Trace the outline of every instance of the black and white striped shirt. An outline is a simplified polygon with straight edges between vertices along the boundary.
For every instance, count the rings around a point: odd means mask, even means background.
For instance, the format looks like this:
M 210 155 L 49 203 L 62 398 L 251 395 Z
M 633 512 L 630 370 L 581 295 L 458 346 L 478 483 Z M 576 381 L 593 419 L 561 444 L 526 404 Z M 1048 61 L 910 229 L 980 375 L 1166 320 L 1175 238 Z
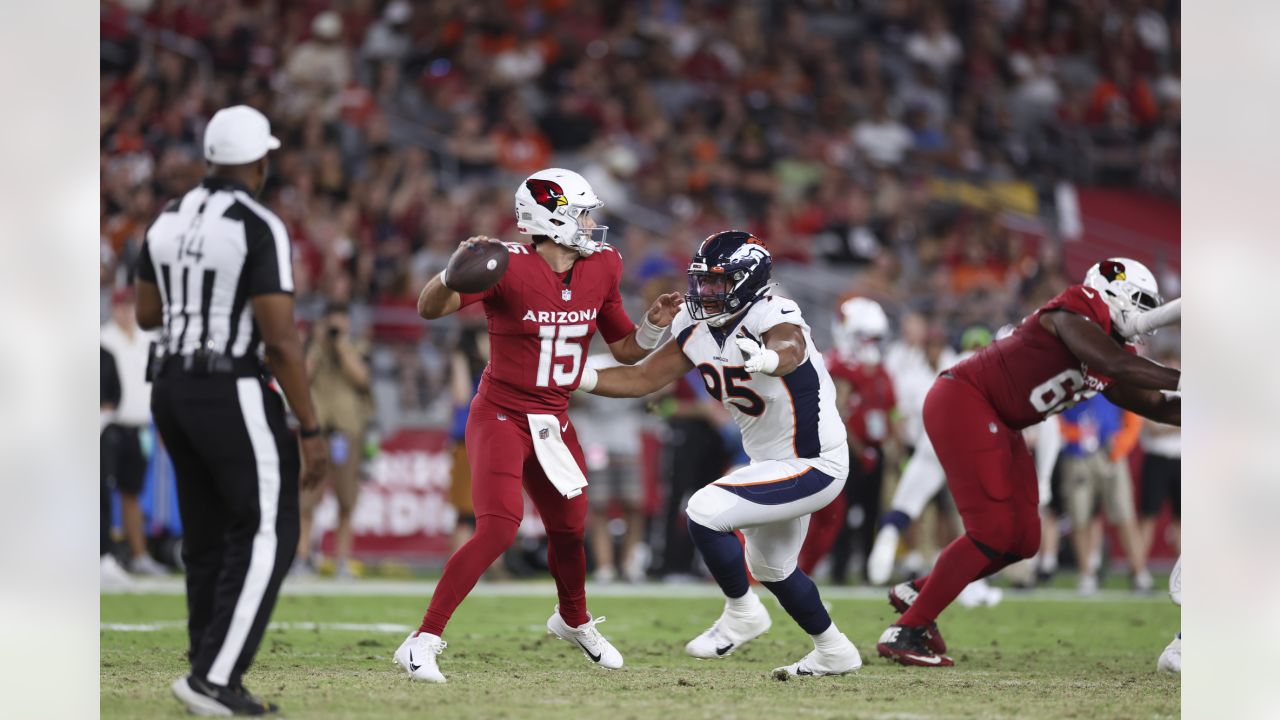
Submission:
M 294 292 L 290 241 L 283 221 L 256 200 L 242 184 L 227 179 L 210 177 L 179 199 L 170 202 L 146 232 L 138 265 L 138 279 L 158 284 L 163 304 L 166 349 L 169 355 L 188 355 L 201 347 L 235 358 L 261 357 L 261 335 L 248 299 L 261 294 Z

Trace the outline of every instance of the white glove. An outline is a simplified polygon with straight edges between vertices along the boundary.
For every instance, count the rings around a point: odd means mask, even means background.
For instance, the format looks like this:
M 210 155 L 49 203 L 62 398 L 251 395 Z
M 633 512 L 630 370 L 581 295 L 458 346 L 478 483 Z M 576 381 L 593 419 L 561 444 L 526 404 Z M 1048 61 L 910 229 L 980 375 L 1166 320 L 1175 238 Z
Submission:
M 1113 321 L 1113 330 L 1117 332 L 1121 337 L 1128 339 L 1137 337 L 1141 334 L 1137 325 L 1137 320 L 1141 313 L 1136 311 L 1122 311 L 1118 320 Z
M 780 360 L 778 355 L 775 351 L 761 346 L 757 341 L 738 335 L 735 340 L 744 357 L 744 369 L 750 373 L 759 373 L 770 374 L 777 369 Z

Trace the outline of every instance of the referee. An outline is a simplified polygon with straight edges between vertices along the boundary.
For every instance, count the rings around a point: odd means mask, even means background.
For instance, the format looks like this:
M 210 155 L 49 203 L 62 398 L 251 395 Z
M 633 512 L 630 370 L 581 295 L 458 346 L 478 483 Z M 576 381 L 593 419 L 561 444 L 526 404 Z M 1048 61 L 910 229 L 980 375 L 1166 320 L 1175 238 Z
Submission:
M 163 352 L 157 361 L 152 394 L 153 418 L 175 465 L 180 513 L 184 528 L 183 557 L 186 566 L 190 675 L 173 681 L 172 692 L 193 713 L 201 715 L 259 715 L 276 712 L 278 708 L 251 695 L 240 679 L 254 657 L 299 542 L 299 443 L 286 425 L 284 403 L 263 365 L 263 355 L 301 425 L 302 485 L 311 488 L 325 476 L 329 454 L 313 409 L 300 339 L 295 328 L 290 240 L 281 219 L 254 199 L 268 173 L 267 152 L 280 146 L 264 115 L 244 105 L 222 109 L 211 118 L 204 136 L 204 152 L 210 171 L 200 185 L 167 205 L 145 234 L 137 275 L 137 320 L 144 329 L 163 327 Z

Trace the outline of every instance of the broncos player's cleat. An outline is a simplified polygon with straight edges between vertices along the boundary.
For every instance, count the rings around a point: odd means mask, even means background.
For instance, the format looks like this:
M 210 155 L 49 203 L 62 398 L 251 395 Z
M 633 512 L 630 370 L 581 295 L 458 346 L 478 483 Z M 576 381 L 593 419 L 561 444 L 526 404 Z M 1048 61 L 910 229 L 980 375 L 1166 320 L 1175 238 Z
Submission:
M 445 683 L 446 679 L 438 667 L 437 657 L 447 647 L 447 643 L 438 636 L 426 633 L 414 632 L 406 639 L 394 654 L 394 660 L 415 680 L 438 683 Z
M 619 651 L 596 629 L 596 625 L 605 621 L 606 617 L 593 618 L 588 614 L 588 622 L 576 628 L 567 625 L 559 613 L 559 605 L 547 622 L 547 632 L 577 646 L 589 660 L 601 667 L 608 669 L 618 669 L 623 667 L 624 661 Z
M 767 610 L 753 591 L 747 591 L 752 601 L 751 606 L 746 612 L 734 612 L 727 601 L 721 616 L 711 627 L 687 643 L 685 647 L 686 653 L 696 658 L 711 659 L 727 656 L 747 642 L 767 632 L 771 626 L 771 618 Z
M 877 644 L 877 650 L 879 655 L 904 665 L 911 665 L 927 667 L 938 667 L 953 666 L 954 662 L 950 657 L 934 651 L 929 644 L 933 629 L 922 626 L 891 625 L 882 635 Z
M 1158 660 L 1157 668 L 1159 671 L 1176 673 L 1180 674 L 1181 668 L 1181 651 L 1180 647 L 1181 633 L 1179 632 L 1171 643 L 1164 650 Z
M 834 650 L 813 650 L 798 662 L 787 666 L 776 668 L 772 671 L 773 678 L 786 681 L 789 677 L 808 676 L 841 675 L 858 670 L 862 665 L 862 659 L 855 645 L 842 634 L 838 637 L 843 641 Z

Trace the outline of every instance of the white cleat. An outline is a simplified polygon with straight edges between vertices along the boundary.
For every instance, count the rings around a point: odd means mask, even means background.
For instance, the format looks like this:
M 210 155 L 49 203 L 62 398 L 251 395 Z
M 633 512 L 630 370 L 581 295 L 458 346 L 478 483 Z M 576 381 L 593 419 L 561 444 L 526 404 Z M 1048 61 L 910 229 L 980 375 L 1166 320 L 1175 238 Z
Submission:
M 834 652 L 824 652 L 816 649 L 794 664 L 773 669 L 772 676 L 778 680 L 785 680 L 794 676 L 814 676 L 841 675 L 858 670 L 863 665 L 859 651 L 842 633 L 843 646 Z
M 754 601 L 750 610 L 745 613 L 734 612 L 727 601 L 723 613 L 712 627 L 688 642 L 685 647 L 686 653 L 696 658 L 713 659 L 729 655 L 743 644 L 767 632 L 771 628 L 772 620 L 767 610 L 754 592 L 747 592 Z
M 589 615 L 588 622 L 576 628 L 567 625 L 559 613 L 559 605 L 547 622 L 547 632 L 578 646 L 587 657 L 598 666 L 608 669 L 618 669 L 623 667 L 624 661 L 619 651 L 596 629 L 596 625 L 605 621 L 606 617 L 593 618 Z
M 966 586 L 957 597 L 957 601 L 961 606 L 970 608 L 979 607 L 993 607 L 1001 602 L 1003 595 L 1002 589 L 991 586 L 985 579 L 979 579 Z
M 1179 632 L 1174 639 L 1164 650 L 1159 658 L 1157 665 L 1158 671 L 1176 673 L 1180 674 L 1181 668 L 1181 652 L 1180 647 L 1181 633 Z
M 894 525 L 886 525 L 879 530 L 868 559 L 866 569 L 868 580 L 872 585 L 881 586 L 887 584 L 891 575 L 899 541 L 899 531 Z
M 140 556 L 133 558 L 130 564 L 129 572 L 135 576 L 146 576 L 163 577 L 169 574 L 168 569 L 153 559 L 150 555 L 145 554 Z
M 101 569 L 100 588 L 104 590 L 116 590 L 132 588 L 136 585 L 133 579 L 112 555 L 108 554 L 102 556 L 100 562 Z
M 439 669 L 437 657 L 447 647 L 447 643 L 438 636 L 414 631 L 401 645 L 394 654 L 394 661 L 403 668 L 412 679 L 426 682 L 445 683 L 446 679 Z

